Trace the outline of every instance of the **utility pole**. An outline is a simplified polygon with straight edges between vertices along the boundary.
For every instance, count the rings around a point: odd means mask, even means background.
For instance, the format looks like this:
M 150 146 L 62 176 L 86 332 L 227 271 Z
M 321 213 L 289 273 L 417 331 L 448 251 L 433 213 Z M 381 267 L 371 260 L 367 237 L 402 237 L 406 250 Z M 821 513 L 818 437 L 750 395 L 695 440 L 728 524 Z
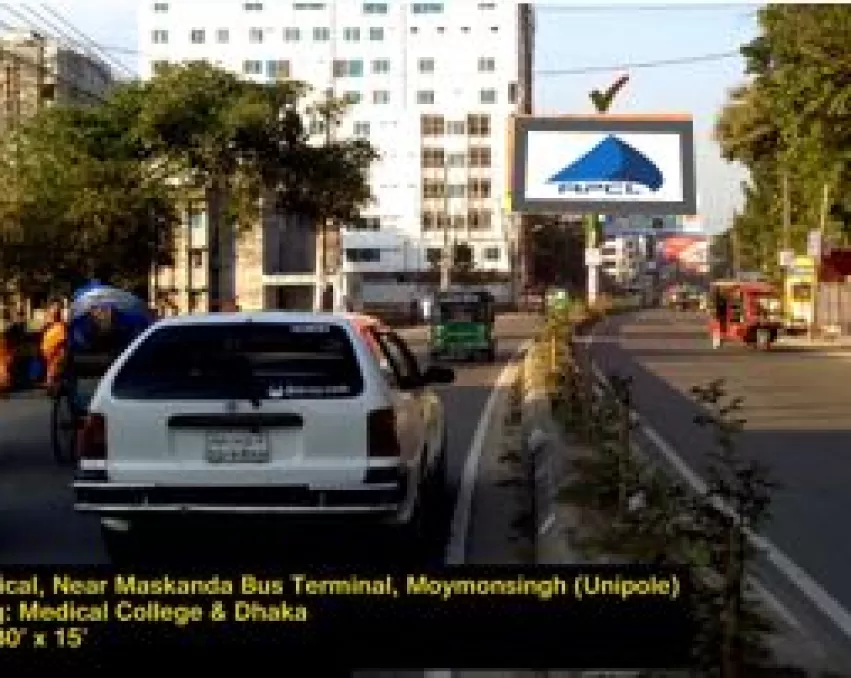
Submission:
M 444 213 L 443 226 L 443 243 L 441 261 L 441 272 L 440 287 L 441 291 L 448 291 L 451 284 L 451 264 L 452 254 L 450 246 L 450 235 L 449 231 L 451 218 L 450 213 L 450 206 L 448 186 L 449 175 L 447 159 L 444 155 L 443 162 L 443 209 Z
M 317 294 L 315 300 L 316 310 L 320 311 L 325 309 L 325 299 L 327 283 L 327 277 L 328 249 L 327 244 L 330 219 L 323 216 L 319 225 L 320 233 L 319 243 L 320 247 L 319 265 L 317 275 Z M 330 148 L 332 141 L 332 120 L 331 101 L 329 97 L 326 102 L 323 114 L 324 126 L 324 144 L 326 148 Z
M 784 170 L 782 182 L 783 186 L 783 248 L 788 251 L 791 247 L 791 205 L 789 181 L 789 175 L 788 170 Z

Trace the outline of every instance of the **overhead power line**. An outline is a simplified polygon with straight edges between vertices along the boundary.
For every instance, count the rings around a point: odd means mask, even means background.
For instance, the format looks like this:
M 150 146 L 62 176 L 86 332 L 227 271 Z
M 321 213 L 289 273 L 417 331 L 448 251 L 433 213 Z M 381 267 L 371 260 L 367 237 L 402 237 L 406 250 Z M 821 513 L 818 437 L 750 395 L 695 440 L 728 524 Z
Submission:
M 57 10 L 42 2 L 41 7 L 54 18 L 53 19 L 63 25 L 74 34 L 80 37 L 89 46 L 89 50 L 93 48 L 99 57 L 105 60 L 118 70 L 132 77 L 136 75 L 133 71 L 123 63 L 110 55 L 106 52 L 89 36 L 77 27 Z M 36 10 L 30 9 L 31 13 Z
M 602 66 L 590 66 L 567 69 L 549 69 L 535 70 L 535 75 L 547 77 L 555 76 L 581 75 L 602 72 L 612 72 L 685 65 L 704 62 L 720 61 L 735 58 L 741 58 L 741 53 L 737 51 L 726 52 L 668 59 L 663 59 L 644 62 L 636 62 Z

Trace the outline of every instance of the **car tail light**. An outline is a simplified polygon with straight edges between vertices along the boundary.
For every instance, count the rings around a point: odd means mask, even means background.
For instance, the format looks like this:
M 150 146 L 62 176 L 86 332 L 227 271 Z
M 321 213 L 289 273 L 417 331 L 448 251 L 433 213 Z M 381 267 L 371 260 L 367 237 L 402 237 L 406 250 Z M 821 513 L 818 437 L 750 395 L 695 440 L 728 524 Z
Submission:
M 106 421 L 104 416 L 99 414 L 90 414 L 85 417 L 77 433 L 76 446 L 77 455 L 79 459 L 96 460 L 101 460 L 105 459 L 107 455 L 106 434 Z
M 369 413 L 368 418 L 367 435 L 368 457 L 401 457 L 401 450 L 396 430 L 396 420 L 394 411 L 390 408 L 376 410 Z

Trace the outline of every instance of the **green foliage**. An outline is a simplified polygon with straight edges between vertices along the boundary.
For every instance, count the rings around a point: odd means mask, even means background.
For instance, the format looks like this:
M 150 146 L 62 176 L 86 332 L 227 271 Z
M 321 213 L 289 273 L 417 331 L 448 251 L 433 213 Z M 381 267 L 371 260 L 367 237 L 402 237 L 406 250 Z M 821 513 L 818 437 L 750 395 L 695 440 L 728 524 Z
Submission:
M 308 87 L 289 81 L 265 85 L 244 81 L 233 74 L 202 62 L 167 66 L 148 82 L 118 85 L 105 102 L 89 108 L 45 109 L 14 135 L 0 141 L 0 177 L 7 188 L 7 199 L 0 206 L 0 282 L 28 291 L 63 293 L 91 274 L 145 291 L 152 262 L 166 258 L 182 204 L 191 197 L 215 197 L 218 207 L 208 215 L 213 238 L 223 222 L 246 228 L 256 222 L 262 195 L 282 209 L 320 220 L 357 221 L 361 210 L 371 199 L 366 173 L 377 154 L 365 141 L 330 137 L 325 145 L 310 144 L 307 120 L 320 114 L 329 126 L 336 126 L 347 104 L 332 98 L 313 107 L 307 106 Z
M 782 223 L 782 175 L 789 175 L 792 226 L 792 246 L 801 251 L 807 231 L 819 225 L 823 185 L 830 185 L 833 197 L 828 212 L 828 235 L 843 243 L 851 234 L 851 172 L 849 168 L 851 141 L 851 83 L 846 75 L 851 67 L 851 5 L 771 5 L 759 11 L 760 36 L 742 48 L 751 82 L 733 91 L 719 118 L 715 133 L 726 159 L 743 163 L 752 172 L 744 207 L 733 224 L 740 236 L 743 267 L 770 269 L 783 242 L 779 234 Z

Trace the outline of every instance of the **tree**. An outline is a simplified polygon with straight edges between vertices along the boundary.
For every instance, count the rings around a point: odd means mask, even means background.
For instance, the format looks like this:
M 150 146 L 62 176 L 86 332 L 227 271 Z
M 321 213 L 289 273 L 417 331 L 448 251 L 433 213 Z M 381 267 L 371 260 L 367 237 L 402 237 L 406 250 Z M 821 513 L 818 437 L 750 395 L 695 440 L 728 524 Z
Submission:
M 847 5 L 772 5 L 759 11 L 760 36 L 742 48 L 751 82 L 733 91 L 727 105 L 722 109 L 715 132 L 725 158 L 743 163 L 752 173 L 745 208 L 735 223 L 746 259 L 776 263 L 776 251 L 784 241 L 780 235 L 783 176 L 789 177 L 792 224 L 791 245 L 802 250 L 807 231 L 819 224 L 823 186 L 830 185 L 833 198 L 828 217 L 839 237 L 846 240 L 851 233 L 851 176 L 849 164 L 851 141 L 851 82 L 846 75 L 851 68 L 851 55 L 846 46 L 851 43 L 851 8 Z
M 366 175 L 376 152 L 365 141 L 345 139 L 317 147 L 311 144 L 305 123 L 307 86 L 289 81 L 266 85 L 244 81 L 224 70 L 201 62 L 167 66 L 148 82 L 119 85 L 104 103 L 91 108 L 50 109 L 39 114 L 17 134 L 0 144 L 0 172 L 9 198 L 0 205 L 0 276 L 20 288 L 47 286 L 53 291 L 64 291 L 85 276 L 100 275 L 118 283 L 145 288 L 152 262 L 163 259 L 169 249 L 181 202 L 200 193 L 208 200 L 211 237 L 211 291 L 218 292 L 219 248 L 230 229 L 246 228 L 256 223 L 262 195 L 280 209 L 312 217 L 320 215 L 353 222 L 371 197 Z M 346 103 L 328 100 L 335 116 L 343 113 Z

